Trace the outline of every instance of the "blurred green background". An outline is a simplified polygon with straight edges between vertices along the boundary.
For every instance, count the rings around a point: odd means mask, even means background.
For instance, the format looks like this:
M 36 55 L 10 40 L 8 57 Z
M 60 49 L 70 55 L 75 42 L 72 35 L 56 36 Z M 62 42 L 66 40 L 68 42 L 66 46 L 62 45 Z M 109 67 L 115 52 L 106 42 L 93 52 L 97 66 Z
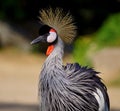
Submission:
M 73 0 L 69 1 L 65 0 L 1 0 L 0 3 L 0 111 L 8 110 L 16 111 L 20 110 L 25 111 L 29 110 L 30 111 L 37 111 L 38 109 L 37 89 L 38 83 L 39 74 L 41 66 L 44 61 L 46 57 L 44 53 L 46 52 L 46 47 L 43 43 L 43 46 L 38 45 L 34 47 L 30 45 L 30 41 L 38 36 L 38 31 L 40 27 L 39 19 L 38 18 L 40 9 L 45 8 L 50 6 L 55 7 L 62 7 L 65 11 L 69 10 L 75 19 L 75 22 L 78 28 L 78 34 L 76 38 L 71 45 L 65 45 L 65 50 L 64 63 L 69 62 L 77 62 L 83 66 L 86 65 L 93 68 L 101 73 L 100 77 L 102 78 L 107 86 L 110 97 L 111 105 L 111 109 L 114 111 L 119 111 L 120 109 L 119 100 L 120 102 L 120 0 Z

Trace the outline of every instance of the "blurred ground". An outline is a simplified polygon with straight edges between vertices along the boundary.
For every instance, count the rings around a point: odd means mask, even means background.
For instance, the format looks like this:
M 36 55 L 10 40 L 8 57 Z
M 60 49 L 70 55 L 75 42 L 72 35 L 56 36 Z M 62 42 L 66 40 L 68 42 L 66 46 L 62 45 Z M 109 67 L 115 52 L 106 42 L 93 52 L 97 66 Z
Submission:
M 39 74 L 41 67 L 41 65 L 46 57 L 44 56 L 46 55 L 38 54 L 35 55 L 35 54 L 19 52 L 13 49 L 12 50 L 8 49 L 4 50 L 1 50 L 0 53 L 0 111 L 38 111 L 38 98 L 37 94 L 38 94 L 37 90 Z M 111 109 L 116 109 L 111 111 L 120 111 L 120 104 L 119 106 L 120 98 L 120 87 L 110 86 L 108 88 L 108 92 L 110 97 L 111 105 Z M 71 62 L 72 60 L 70 55 L 67 55 L 65 59 L 63 60 Z M 108 74 L 107 79 L 110 77 L 111 78 Z M 104 82 L 107 84 L 107 81 Z M 102 78 L 104 79 L 104 75 Z

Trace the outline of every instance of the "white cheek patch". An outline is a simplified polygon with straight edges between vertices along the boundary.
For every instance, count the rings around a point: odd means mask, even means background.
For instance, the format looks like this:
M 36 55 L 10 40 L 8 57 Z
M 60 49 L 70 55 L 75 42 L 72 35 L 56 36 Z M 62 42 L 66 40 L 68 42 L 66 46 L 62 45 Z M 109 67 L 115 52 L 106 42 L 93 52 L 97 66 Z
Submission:
M 56 32 L 50 32 L 50 34 L 47 38 L 47 42 L 50 43 L 54 42 L 56 40 L 57 36 Z

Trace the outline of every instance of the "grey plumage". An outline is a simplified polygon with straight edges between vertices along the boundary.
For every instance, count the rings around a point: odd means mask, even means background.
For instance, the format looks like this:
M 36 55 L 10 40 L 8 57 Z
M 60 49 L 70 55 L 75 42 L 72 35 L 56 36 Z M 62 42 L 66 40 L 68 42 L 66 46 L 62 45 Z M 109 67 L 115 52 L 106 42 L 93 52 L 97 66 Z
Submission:
M 47 58 L 44 63 L 42 69 L 40 76 L 39 87 L 40 108 L 41 111 L 109 111 L 109 98 L 107 92 L 106 86 L 102 83 L 101 79 L 97 76 L 98 72 L 94 71 L 92 68 L 82 67 L 77 63 L 70 63 L 66 65 L 63 65 L 62 60 L 62 59 L 64 52 L 64 45 L 63 41 L 65 40 L 66 42 L 66 39 L 62 38 L 58 35 L 57 34 L 57 39 L 48 45 L 54 45 L 54 49 Z M 44 36 L 44 43 L 45 41 L 45 37 L 49 37 L 53 38 L 53 34 L 51 37 L 51 33 L 47 34 L 44 34 L 37 39 L 33 40 L 32 44 L 38 42 L 39 38 L 41 39 L 42 36 Z M 54 17 L 56 13 L 52 13 L 52 10 L 50 13 L 51 15 L 47 17 L 46 21 L 47 19 L 48 21 L 48 17 Z M 53 28 L 57 31 L 52 33 L 56 33 L 59 29 L 56 30 L 55 27 Z M 43 12 L 46 12 L 49 14 L 49 10 Z M 43 24 L 45 24 L 46 25 L 44 19 Z M 50 28 L 51 26 L 47 23 L 47 24 Z M 59 15 L 57 19 L 58 19 L 60 15 L 58 14 Z M 41 17 L 41 21 L 43 20 Z M 73 29 L 74 28 L 70 29 L 73 30 Z M 46 42 L 48 42 L 47 39 Z

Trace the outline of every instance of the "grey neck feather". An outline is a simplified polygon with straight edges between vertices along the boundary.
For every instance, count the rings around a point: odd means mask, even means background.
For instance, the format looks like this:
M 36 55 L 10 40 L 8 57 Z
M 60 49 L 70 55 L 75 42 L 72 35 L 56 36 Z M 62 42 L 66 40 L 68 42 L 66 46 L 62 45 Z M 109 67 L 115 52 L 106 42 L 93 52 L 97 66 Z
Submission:
M 48 111 L 48 109 L 50 109 L 49 111 L 52 111 L 52 108 L 48 107 L 52 105 L 49 104 L 52 104 L 51 101 L 48 100 L 50 96 L 48 95 L 50 95 L 52 90 L 56 90 L 54 91 L 60 90 L 55 88 L 62 87 L 60 84 L 61 81 L 67 81 L 63 78 L 66 78 L 63 76 L 65 76 L 62 71 L 63 71 L 62 68 L 63 68 L 62 66 L 62 62 L 63 50 L 64 46 L 62 41 L 58 36 L 58 40 L 53 51 L 47 58 L 45 61 L 45 64 L 44 62 L 43 67 L 40 75 L 39 86 L 39 92 L 41 104 L 41 111 Z
M 58 37 L 58 41 L 57 42 L 54 46 L 54 50 L 53 51 L 47 58 L 44 64 L 45 65 L 47 66 L 45 67 L 51 68 L 51 65 L 61 65 L 58 67 L 62 66 L 62 59 L 63 55 L 64 45 L 60 37 Z

